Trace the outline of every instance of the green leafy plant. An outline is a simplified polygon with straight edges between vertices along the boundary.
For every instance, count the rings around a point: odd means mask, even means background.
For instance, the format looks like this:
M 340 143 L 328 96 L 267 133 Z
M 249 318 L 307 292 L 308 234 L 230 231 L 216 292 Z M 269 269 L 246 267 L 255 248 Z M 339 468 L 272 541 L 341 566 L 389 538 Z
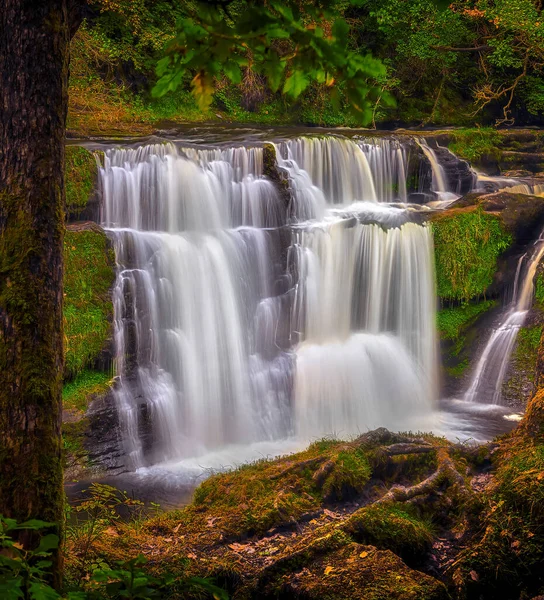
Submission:
M 92 577 L 91 585 L 96 591 L 105 592 L 108 598 L 126 598 L 132 600 L 144 600 L 156 598 L 163 598 L 165 593 L 174 586 L 178 589 L 182 589 L 186 591 L 197 590 L 208 592 L 216 600 L 228 600 L 228 594 L 209 580 L 196 577 L 190 577 L 178 582 L 169 574 L 160 577 L 151 576 L 144 568 L 149 561 L 141 554 L 135 558 L 125 561 L 117 562 L 116 567 L 112 569 L 108 568 L 95 571 Z
M 90 551 L 93 544 L 103 533 L 105 529 L 115 524 L 120 518 L 119 508 L 123 507 L 135 513 L 142 512 L 145 507 L 141 501 L 130 497 L 126 492 L 122 492 L 111 486 L 97 483 L 93 483 L 82 500 L 72 506 L 69 510 L 69 516 L 67 530 L 67 536 L 74 542 L 74 552 L 77 556 L 77 573 L 76 580 L 78 584 L 88 572 L 100 566 L 94 563 L 90 558 Z
M 361 123 L 369 123 L 372 117 L 372 108 L 380 95 L 382 105 L 395 105 L 390 94 L 376 85 L 377 80 L 385 76 L 386 70 L 382 62 L 372 57 L 370 53 L 351 50 L 348 45 L 350 28 L 346 20 L 340 16 L 336 2 L 329 0 L 304 5 L 304 13 L 297 2 L 279 2 L 274 0 L 264 5 L 248 3 L 234 16 L 229 9 L 232 2 L 218 4 L 196 3 L 194 10 L 187 8 L 187 15 L 179 21 L 177 36 L 167 45 L 167 55 L 158 62 L 157 72 L 159 79 L 152 93 L 157 97 L 178 89 L 188 74 L 192 77 L 191 85 L 193 94 L 202 110 L 207 109 L 211 103 L 218 78 L 225 77 L 234 84 L 240 84 L 243 76 L 242 69 L 251 70 L 265 78 L 272 93 L 279 90 L 292 99 L 296 99 L 314 82 L 330 87 L 330 103 L 340 109 L 340 96 L 335 82 L 341 81 L 351 110 Z
M 55 533 L 45 533 L 54 528 L 54 524 L 33 519 L 22 523 L 17 523 L 15 519 L 6 518 L 0 515 L 0 597 L 6 600 L 26 599 L 35 600 L 53 600 L 61 597 L 50 585 L 51 581 L 52 554 L 59 548 L 59 538 Z M 24 530 L 37 538 L 37 545 L 33 548 L 27 548 L 18 541 L 19 535 Z

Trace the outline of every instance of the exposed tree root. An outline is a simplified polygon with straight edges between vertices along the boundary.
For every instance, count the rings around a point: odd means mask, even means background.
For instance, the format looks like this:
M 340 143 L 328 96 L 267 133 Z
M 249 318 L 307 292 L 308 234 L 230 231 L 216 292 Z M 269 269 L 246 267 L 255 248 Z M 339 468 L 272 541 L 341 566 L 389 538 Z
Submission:
M 422 495 L 427 495 L 437 490 L 439 486 L 445 483 L 458 486 L 462 490 L 466 490 L 466 484 L 464 478 L 457 470 L 454 463 L 449 454 L 448 448 L 444 447 L 440 447 L 436 449 L 437 453 L 438 466 L 435 472 L 420 483 L 408 487 L 404 486 L 394 486 L 383 496 L 377 500 L 374 504 L 380 504 L 388 502 L 405 502 Z

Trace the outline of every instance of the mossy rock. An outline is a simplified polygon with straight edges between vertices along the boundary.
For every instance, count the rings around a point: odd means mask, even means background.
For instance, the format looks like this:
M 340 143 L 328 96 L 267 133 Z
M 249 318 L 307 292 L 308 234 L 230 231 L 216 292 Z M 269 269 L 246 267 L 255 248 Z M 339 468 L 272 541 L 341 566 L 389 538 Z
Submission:
M 492 284 L 497 267 L 497 260 L 502 253 L 509 248 L 512 242 L 512 236 L 505 228 L 498 216 L 487 213 L 478 207 L 455 208 L 434 214 L 431 219 L 434 234 L 437 289 L 438 295 L 443 300 L 458 302 L 465 302 L 484 296 L 488 287 Z
M 235 536 L 261 534 L 273 527 L 294 522 L 303 515 L 316 510 L 325 503 L 348 499 L 362 492 L 371 475 L 371 467 L 365 451 L 354 444 L 325 440 L 313 444 L 303 452 L 272 461 L 266 460 L 243 466 L 231 472 L 215 475 L 200 485 L 195 492 L 193 506 L 189 509 L 201 514 L 205 512 L 208 518 L 218 518 L 218 524 L 226 535 Z
M 461 553 L 453 579 L 462 590 L 463 596 L 469 600 L 483 597 L 512 598 L 531 598 L 540 594 L 544 591 L 544 508 L 544 394 L 541 389 L 529 403 L 527 413 L 521 425 L 507 438 L 503 440 L 499 451 L 493 456 L 496 467 L 494 486 L 490 490 L 486 499 L 486 507 L 478 522 L 478 530 L 468 548 Z
M 436 579 L 407 567 L 398 556 L 387 550 L 379 550 L 372 546 L 351 542 L 331 551 L 312 556 L 310 562 L 301 562 L 292 572 L 279 573 L 262 587 L 251 598 L 274 599 L 335 600 L 447 600 L 449 596 L 444 585 Z
M 65 376 L 71 379 L 88 367 L 94 365 L 107 365 L 108 360 L 107 356 L 102 359 L 102 353 L 106 349 L 112 333 L 113 309 L 110 293 L 115 277 L 115 261 L 113 249 L 104 231 L 93 222 L 80 225 L 71 225 L 67 228 L 64 244 L 65 271 L 64 288 L 65 364 Z
M 95 155 L 83 147 L 68 145 L 65 151 L 65 175 L 66 207 L 67 217 L 69 222 L 79 220 L 86 213 L 87 206 L 96 188 L 98 169 Z M 88 214 L 84 216 L 90 218 Z
M 465 208 L 476 207 L 490 216 L 495 216 L 499 219 L 504 232 L 512 236 L 512 241 L 521 246 L 533 243 L 540 233 L 544 219 L 544 201 L 541 197 L 505 191 L 484 194 L 471 193 L 462 198 L 453 205 L 452 211 Z
M 424 562 L 426 554 L 430 549 L 433 538 L 433 530 L 430 522 L 419 517 L 409 505 L 388 504 L 390 505 L 371 505 L 358 510 L 343 524 L 342 529 L 356 541 L 360 543 L 373 545 L 380 549 L 386 549 L 390 550 L 399 556 L 409 564 L 416 565 Z

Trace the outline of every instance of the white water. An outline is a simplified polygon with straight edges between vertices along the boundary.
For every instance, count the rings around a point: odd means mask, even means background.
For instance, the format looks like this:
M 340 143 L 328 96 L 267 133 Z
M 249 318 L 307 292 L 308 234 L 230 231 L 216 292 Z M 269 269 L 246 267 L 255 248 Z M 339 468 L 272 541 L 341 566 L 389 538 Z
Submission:
M 365 140 L 349 139 L 329 136 L 310 138 L 305 137 L 293 139 L 276 145 L 279 166 L 287 171 L 294 194 L 294 217 L 300 220 L 323 219 L 326 209 L 335 206 L 348 206 L 356 202 L 407 202 L 407 149 L 398 140 L 381 138 Z
M 437 198 L 437 200 L 428 204 L 434 208 L 445 208 L 450 205 L 453 201 L 459 198 L 459 194 L 453 192 L 449 183 L 444 169 L 438 159 L 435 152 L 427 143 L 425 139 L 419 139 L 418 144 L 431 165 L 432 175 L 432 183 L 431 187 Z
M 497 329 L 493 331 L 478 362 L 464 399 L 470 402 L 490 402 L 501 405 L 502 389 L 505 377 L 519 331 L 525 322 L 528 312 L 531 307 L 534 289 L 533 281 L 538 265 L 544 254 L 544 240 L 541 235 L 535 246 L 524 269 L 525 254 L 519 260 L 514 283 L 513 297 L 504 319 Z
M 159 463 L 170 465 L 270 442 L 271 447 L 284 438 L 305 440 L 329 434 L 347 435 L 379 426 L 409 428 L 431 413 L 436 397 L 436 342 L 434 330 L 434 280 L 431 230 L 409 222 L 410 212 L 388 206 L 387 201 L 406 201 L 406 151 L 394 140 L 362 140 L 355 142 L 339 138 L 303 138 L 281 143 L 279 164 L 288 174 L 296 210 L 289 212 L 271 182 L 262 176 L 262 150 L 242 148 L 201 150 L 179 148 L 171 144 L 109 150 L 101 173 L 104 196 L 102 221 L 113 235 L 119 269 L 114 296 L 118 383 L 116 393 L 126 452 L 133 468 Z M 297 221 L 287 228 L 290 217 Z

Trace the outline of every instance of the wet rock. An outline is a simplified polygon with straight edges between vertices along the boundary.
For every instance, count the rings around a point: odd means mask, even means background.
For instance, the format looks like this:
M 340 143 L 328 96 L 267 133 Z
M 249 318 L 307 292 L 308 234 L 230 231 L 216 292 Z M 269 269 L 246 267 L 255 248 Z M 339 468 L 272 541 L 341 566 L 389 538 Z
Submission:
M 95 470 L 110 474 L 118 474 L 126 471 L 123 447 L 117 411 L 112 390 L 110 392 L 93 400 L 87 413 L 88 425 L 85 432 L 84 446 L 88 454 L 89 459 Z

